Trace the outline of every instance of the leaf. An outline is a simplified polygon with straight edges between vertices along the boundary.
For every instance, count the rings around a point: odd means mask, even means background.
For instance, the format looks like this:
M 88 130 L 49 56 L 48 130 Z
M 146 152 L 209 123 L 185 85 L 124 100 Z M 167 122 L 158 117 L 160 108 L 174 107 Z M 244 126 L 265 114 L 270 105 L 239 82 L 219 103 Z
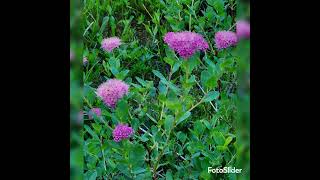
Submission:
M 210 123 L 206 120 L 203 121 L 206 127 L 207 127 L 210 131 L 211 127 Z
M 100 28 L 99 34 L 103 34 L 104 29 L 107 27 L 107 24 L 109 20 L 109 17 L 107 16 L 103 18 L 101 27 Z
M 183 144 L 187 138 L 186 134 L 182 133 L 184 132 L 179 131 L 177 134 L 177 137 Z
M 97 172 L 95 170 L 91 170 L 87 172 L 86 172 L 85 176 L 86 178 L 84 179 L 92 180 L 96 180 L 97 176 Z
M 144 87 L 148 86 L 147 85 L 146 81 L 145 81 L 142 79 L 138 77 L 136 77 L 136 80 Z
M 129 149 L 129 164 L 130 162 L 133 166 L 137 165 L 141 165 L 144 161 L 144 158 L 146 154 L 146 153 L 143 146 L 140 144 L 135 144 L 137 145 L 132 145 L 134 146 Z
M 224 146 L 228 146 L 233 139 L 230 135 L 225 141 Z
M 168 82 L 164 76 L 158 71 L 156 70 L 152 70 L 153 74 L 159 78 L 160 78 L 161 81 L 163 81 L 163 83 L 168 84 Z
M 166 176 L 166 180 L 173 180 L 172 173 L 173 172 L 169 169 L 168 171 L 167 169 Z
M 219 15 L 220 16 L 224 16 L 225 13 L 224 8 L 224 0 L 207 0 L 207 1 L 209 5 L 214 7 L 214 8 L 217 12 Z
M 200 122 L 199 120 L 195 122 L 194 125 L 194 129 L 198 136 L 202 135 L 203 131 L 204 133 L 205 128 L 203 124 L 202 125 L 201 120 Z
M 173 125 L 174 121 L 174 117 L 172 115 L 168 115 L 165 120 L 164 123 L 164 127 L 167 132 L 169 132 Z
M 150 119 L 151 120 L 155 123 L 157 124 L 157 122 L 152 116 L 147 113 L 146 114 Z
M 112 34 L 112 36 L 116 36 L 115 35 L 116 26 L 115 19 L 112 15 L 110 18 L 110 23 Z
M 174 64 L 174 59 L 166 57 L 165 56 L 164 61 L 170 65 L 171 66 L 175 65 Z
M 194 159 L 192 158 L 199 157 L 201 153 L 200 152 L 196 152 L 198 153 L 193 154 L 191 158 Z
M 126 70 L 121 71 L 120 73 L 114 74 L 117 79 L 121 80 L 125 79 L 126 76 L 129 72 L 130 71 L 126 69 Z
M 209 70 L 205 70 L 201 72 L 201 82 L 204 87 L 208 89 L 214 89 L 217 85 L 218 76 L 215 73 L 211 72 L 207 71 Z
M 93 131 L 88 125 L 84 125 L 85 130 L 94 138 L 99 139 L 98 135 L 95 133 Z
M 207 94 L 204 99 L 204 102 L 210 102 L 218 98 L 219 94 L 219 92 L 217 91 L 211 91 L 208 93 Z
M 200 63 L 199 61 L 199 57 L 200 53 L 198 51 L 197 53 L 188 59 L 189 60 L 183 61 L 182 66 L 184 71 L 190 73 L 192 73 L 193 69 L 197 67 Z
M 155 75 L 159 78 L 160 78 L 161 81 L 165 84 L 177 94 L 181 93 L 180 92 L 180 89 L 175 86 L 175 85 L 170 82 L 168 82 L 164 76 L 158 71 L 156 70 L 152 70 L 152 71 L 154 74 Z
M 213 134 L 213 138 L 217 144 L 222 146 L 223 144 L 224 146 L 225 140 L 225 139 L 222 133 L 218 131 L 214 131 Z
M 129 106 L 127 102 L 123 99 L 119 100 L 121 101 L 118 101 L 115 112 L 116 112 L 116 116 L 121 120 L 119 121 L 126 122 L 127 122 L 127 120 L 129 116 L 128 112 L 129 110 Z
M 133 173 L 137 175 L 147 171 L 146 168 L 138 167 L 133 169 Z
M 191 114 L 191 112 L 187 111 L 184 115 L 179 118 L 176 125 L 180 124 L 182 122 L 188 118 Z
M 176 62 L 173 66 L 172 71 L 172 75 L 174 73 L 178 70 L 182 63 L 182 61 L 176 61 Z

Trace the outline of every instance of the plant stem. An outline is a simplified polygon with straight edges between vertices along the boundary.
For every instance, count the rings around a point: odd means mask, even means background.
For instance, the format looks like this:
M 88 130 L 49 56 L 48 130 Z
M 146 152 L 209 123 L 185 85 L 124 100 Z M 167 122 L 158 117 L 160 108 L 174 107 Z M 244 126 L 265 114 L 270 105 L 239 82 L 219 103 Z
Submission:
M 191 25 L 192 19 L 192 15 L 190 12 L 189 17 L 189 30 L 191 33 Z M 192 0 L 192 5 L 191 6 L 193 12 L 193 8 L 194 0 Z
M 198 103 L 191 107 L 188 111 L 192 111 L 192 110 L 203 102 L 205 95 Z
M 102 136 L 100 136 L 100 145 L 102 153 L 104 166 L 104 170 L 107 171 L 106 169 L 106 165 L 105 161 L 106 161 L 103 148 L 102 147 Z
M 197 80 L 196 82 L 198 86 L 201 90 L 203 93 L 204 94 L 206 94 L 202 87 L 201 86 Z M 213 107 L 216 112 L 217 112 L 217 108 L 213 105 L 211 101 L 210 100 L 210 105 Z
M 159 121 L 162 120 L 163 112 L 165 103 L 163 101 L 160 115 L 160 117 Z M 170 70 L 168 80 L 168 82 L 170 82 L 172 74 L 172 68 L 170 65 Z M 166 86 L 166 93 L 168 91 L 169 87 L 170 86 Z

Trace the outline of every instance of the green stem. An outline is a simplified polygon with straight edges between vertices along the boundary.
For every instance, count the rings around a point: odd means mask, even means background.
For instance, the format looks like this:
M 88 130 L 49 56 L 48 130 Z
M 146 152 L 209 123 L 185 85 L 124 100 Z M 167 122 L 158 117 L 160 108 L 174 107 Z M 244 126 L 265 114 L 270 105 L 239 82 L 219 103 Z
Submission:
M 162 120 L 163 114 L 165 104 L 163 101 L 160 115 L 160 117 L 159 121 Z M 172 74 L 172 68 L 170 65 L 170 70 L 168 80 L 168 82 L 170 82 Z M 167 85 L 166 88 L 166 92 L 167 92 L 169 88 Z
M 103 158 L 104 170 L 107 171 L 106 166 L 105 160 L 106 161 L 103 148 L 102 147 L 102 136 L 100 136 L 100 146 L 102 153 Z

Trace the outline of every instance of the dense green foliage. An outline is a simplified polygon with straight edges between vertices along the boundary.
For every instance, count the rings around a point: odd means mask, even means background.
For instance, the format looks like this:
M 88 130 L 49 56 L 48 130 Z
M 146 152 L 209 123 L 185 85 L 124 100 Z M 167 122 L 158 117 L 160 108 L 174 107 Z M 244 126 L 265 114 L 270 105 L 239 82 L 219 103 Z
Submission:
M 217 51 L 214 42 L 214 35 L 217 31 L 226 30 L 233 30 L 236 19 L 236 0 L 162 0 L 158 1 L 144 0 L 113 0 L 108 1 L 84 0 L 82 12 L 84 30 L 83 35 L 84 51 L 83 56 L 88 58 L 88 63 L 83 70 L 83 109 L 85 113 L 84 120 L 84 179 L 231 179 L 236 179 L 237 174 L 210 174 L 206 171 L 209 166 L 215 168 L 231 167 L 242 168 L 243 173 L 238 176 L 248 175 L 249 168 L 242 165 L 247 163 L 249 158 L 241 159 L 248 154 L 248 136 L 242 137 L 238 127 L 243 126 L 245 130 L 249 126 L 236 121 L 238 113 L 237 108 L 238 68 L 242 55 L 233 48 Z M 163 36 L 170 31 L 192 31 L 203 35 L 211 47 L 204 53 L 198 52 L 186 61 L 178 57 L 163 41 Z M 108 108 L 97 96 L 95 92 L 98 85 L 111 78 L 116 78 L 124 81 L 131 86 L 129 94 L 119 101 L 115 109 Z M 112 131 L 119 122 L 127 124 L 134 128 L 134 136 L 118 143 L 112 140 Z M 103 38 L 117 36 L 124 42 L 121 46 L 110 53 L 101 50 L 101 42 Z M 102 116 L 89 119 L 86 114 L 92 107 L 98 107 L 102 109 Z

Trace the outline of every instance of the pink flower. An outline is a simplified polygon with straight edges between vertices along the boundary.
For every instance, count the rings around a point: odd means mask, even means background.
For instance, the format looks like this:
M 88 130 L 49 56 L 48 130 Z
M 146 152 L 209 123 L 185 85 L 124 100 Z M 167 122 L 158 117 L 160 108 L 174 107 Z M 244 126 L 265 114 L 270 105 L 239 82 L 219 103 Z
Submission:
M 118 124 L 114 130 L 113 131 L 113 138 L 115 142 L 120 142 L 122 140 L 127 138 L 133 134 L 133 128 L 132 128 L 127 125 L 122 124 Z
M 118 100 L 122 98 L 125 94 L 127 94 L 129 89 L 129 85 L 120 80 L 114 79 L 109 79 L 108 81 L 103 83 L 97 88 L 97 92 L 96 93 L 103 101 L 106 105 L 112 108 L 114 108 L 115 107 Z
M 186 31 L 182 31 L 184 32 L 175 32 L 177 33 L 172 32 L 168 32 L 164 37 L 164 42 L 168 44 L 170 48 L 177 52 L 180 56 L 186 59 L 192 56 L 196 51 L 201 50 L 203 51 L 209 48 L 209 46 L 205 39 L 199 34 L 192 32 Z
M 220 31 L 215 34 L 215 40 L 216 46 L 219 50 L 222 49 L 227 48 L 231 46 L 235 46 L 237 44 L 238 40 L 236 33 L 235 33 L 231 31 Z
M 106 51 L 110 52 L 115 48 L 119 47 L 121 44 L 121 40 L 117 37 L 112 37 L 104 39 L 103 38 L 101 45 L 103 50 L 104 49 Z
M 238 22 L 237 20 L 236 27 L 236 33 L 238 38 L 249 38 L 250 36 L 250 26 L 249 22 L 248 22 L 244 20 L 239 20 Z
M 97 116 L 101 116 L 102 112 L 101 114 L 101 109 L 99 108 L 92 108 L 89 112 L 88 114 L 89 118 L 89 119 L 93 119 L 93 114 L 95 114 Z
M 83 111 L 81 111 L 83 110 L 79 111 L 77 117 L 77 122 L 76 120 L 77 124 L 81 125 L 83 121 Z
M 87 65 L 88 61 L 87 57 L 83 57 L 83 64 L 84 66 Z
M 73 60 L 75 55 L 74 56 L 74 52 L 70 49 L 70 61 L 72 61 Z

